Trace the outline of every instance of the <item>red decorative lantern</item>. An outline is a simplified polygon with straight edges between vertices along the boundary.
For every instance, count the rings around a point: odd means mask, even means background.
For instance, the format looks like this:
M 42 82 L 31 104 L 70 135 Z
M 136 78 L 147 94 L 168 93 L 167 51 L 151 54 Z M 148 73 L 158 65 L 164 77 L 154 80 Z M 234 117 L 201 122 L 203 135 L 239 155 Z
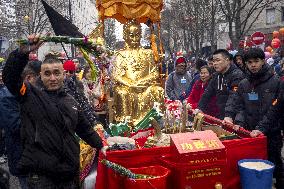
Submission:
M 276 49 L 277 48 L 279 48 L 281 44 L 281 43 L 280 39 L 276 38 L 274 38 L 271 43 L 271 46 Z
M 274 31 L 273 34 L 273 38 L 279 38 L 279 32 L 278 31 Z
M 271 53 L 273 49 L 271 46 L 267 46 L 265 49 L 266 51 Z
M 284 28 L 280 28 L 279 32 L 283 37 L 284 35 Z

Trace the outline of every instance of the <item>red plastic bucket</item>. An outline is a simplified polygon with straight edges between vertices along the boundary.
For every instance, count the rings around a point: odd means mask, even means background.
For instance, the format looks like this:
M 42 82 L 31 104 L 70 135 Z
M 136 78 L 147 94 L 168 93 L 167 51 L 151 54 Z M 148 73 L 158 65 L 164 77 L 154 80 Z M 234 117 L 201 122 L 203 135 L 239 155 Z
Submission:
M 134 173 L 139 174 L 143 174 L 147 175 L 156 176 L 156 178 L 140 179 L 131 179 L 127 178 L 125 181 L 125 189 L 166 189 L 167 187 L 167 179 L 170 172 L 170 170 L 164 167 L 160 166 L 151 166 L 147 167 L 135 168 L 130 168 L 130 170 Z

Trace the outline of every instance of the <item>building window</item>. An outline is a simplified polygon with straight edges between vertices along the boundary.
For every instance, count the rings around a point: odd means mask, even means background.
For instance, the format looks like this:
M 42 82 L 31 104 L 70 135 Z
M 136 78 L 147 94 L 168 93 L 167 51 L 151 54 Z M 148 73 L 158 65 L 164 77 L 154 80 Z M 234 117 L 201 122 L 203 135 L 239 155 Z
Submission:
M 275 23 L 275 8 L 269 8 L 271 9 L 266 9 L 266 22 L 267 24 L 271 24 Z
M 284 21 L 284 7 L 281 7 L 281 21 Z

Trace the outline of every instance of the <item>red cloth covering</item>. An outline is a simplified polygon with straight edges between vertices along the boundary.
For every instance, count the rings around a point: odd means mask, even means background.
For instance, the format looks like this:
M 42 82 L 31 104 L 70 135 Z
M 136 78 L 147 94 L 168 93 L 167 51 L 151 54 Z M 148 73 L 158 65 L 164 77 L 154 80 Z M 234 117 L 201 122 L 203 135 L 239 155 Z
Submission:
M 237 162 L 242 159 L 267 159 L 267 142 L 266 137 L 262 136 L 261 137 L 255 138 L 247 138 L 243 139 L 231 140 L 224 141 L 222 142 L 225 146 L 227 150 L 227 174 L 226 178 L 227 180 L 226 184 L 224 188 L 233 189 L 239 189 L 241 188 L 239 172 Z
M 208 82 L 204 83 L 200 80 L 199 80 L 197 81 L 196 81 L 189 96 L 187 100 L 187 103 L 191 104 L 192 108 L 195 109 L 196 109 L 201 98 L 205 90 L 208 85 Z M 218 116 L 219 110 L 216 104 L 216 96 L 213 97 L 212 97 L 210 102 L 209 103 L 207 107 L 208 107 L 206 112 L 205 113 L 214 117 Z
M 243 159 L 255 158 L 260 159 L 267 159 L 267 146 L 266 137 L 262 136 L 257 138 L 247 138 L 231 140 L 224 141 L 222 142 L 226 148 L 227 152 L 226 175 L 225 174 L 226 179 L 225 179 L 223 184 L 223 188 L 230 189 L 237 189 L 241 188 L 238 168 L 237 161 Z M 164 166 L 160 157 L 170 155 L 170 147 L 158 147 L 160 148 L 142 149 L 127 151 L 116 151 L 107 153 L 107 159 L 114 162 L 126 167 L 127 168 L 135 168 L 156 165 L 160 165 Z M 112 171 L 99 162 L 98 167 L 95 189 L 124 189 L 124 178 L 116 174 Z M 172 185 L 176 186 L 174 182 L 169 178 L 169 184 L 168 189 L 177 188 Z M 210 182 L 206 182 L 206 177 L 201 182 L 205 184 L 203 188 L 209 188 L 205 185 Z M 99 157 L 100 160 L 104 158 L 101 153 Z M 174 170 L 172 170 L 171 174 L 175 174 Z
M 160 156 L 165 155 L 170 153 L 170 147 L 160 147 L 158 148 L 141 149 L 135 150 L 115 151 L 107 152 L 107 155 L 106 159 L 115 163 L 117 163 L 127 168 L 137 168 L 141 167 L 159 165 L 161 164 L 160 160 Z M 99 161 L 106 157 L 104 157 L 102 153 L 100 153 L 98 166 L 97 169 L 97 175 L 95 189 L 123 189 L 124 178 L 114 173 L 112 170 L 108 168 Z

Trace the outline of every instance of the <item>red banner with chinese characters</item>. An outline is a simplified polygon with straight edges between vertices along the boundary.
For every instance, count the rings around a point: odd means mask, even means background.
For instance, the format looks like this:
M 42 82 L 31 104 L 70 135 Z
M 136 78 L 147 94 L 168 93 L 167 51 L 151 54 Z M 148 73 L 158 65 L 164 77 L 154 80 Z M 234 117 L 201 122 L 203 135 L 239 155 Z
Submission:
M 225 150 L 225 147 L 214 132 L 210 130 L 205 130 L 207 131 L 199 131 L 184 133 L 172 134 L 171 137 L 171 146 L 176 148 L 178 154 L 186 154 L 190 153 L 206 151 L 215 150 L 221 150 L 221 149 Z

